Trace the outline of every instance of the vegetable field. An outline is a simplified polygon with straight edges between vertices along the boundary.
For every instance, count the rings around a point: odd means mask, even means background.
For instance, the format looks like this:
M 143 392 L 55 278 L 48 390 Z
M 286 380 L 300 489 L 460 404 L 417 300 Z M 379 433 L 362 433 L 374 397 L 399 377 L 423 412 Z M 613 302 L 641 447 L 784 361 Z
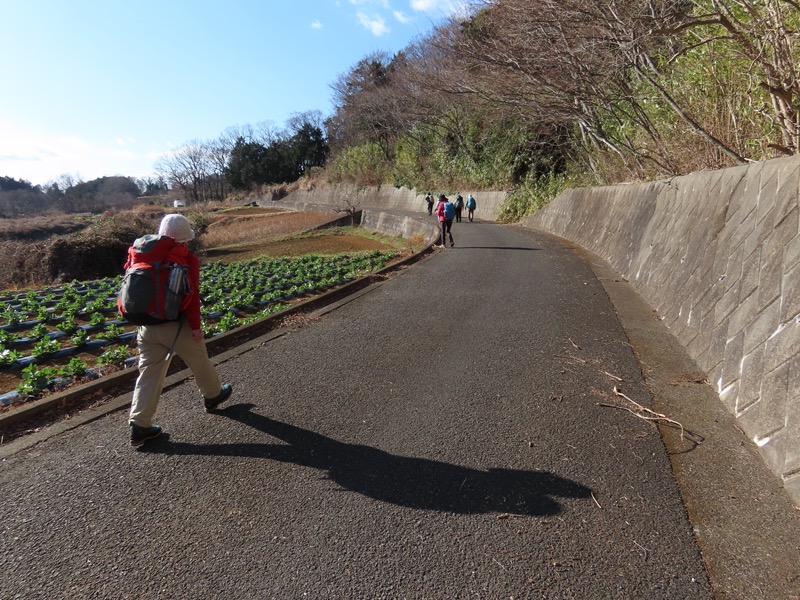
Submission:
M 117 315 L 116 296 L 122 276 L 89 282 L 74 282 L 63 286 L 0 296 L 0 404 L 7 406 L 49 390 L 61 389 L 76 382 L 98 377 L 111 370 L 136 363 L 136 328 Z M 295 258 L 263 258 L 242 262 L 209 264 L 201 268 L 201 308 L 205 337 L 210 338 L 284 309 L 292 299 L 323 292 L 381 268 L 396 256 L 396 251 L 375 251 L 331 255 L 308 255 Z

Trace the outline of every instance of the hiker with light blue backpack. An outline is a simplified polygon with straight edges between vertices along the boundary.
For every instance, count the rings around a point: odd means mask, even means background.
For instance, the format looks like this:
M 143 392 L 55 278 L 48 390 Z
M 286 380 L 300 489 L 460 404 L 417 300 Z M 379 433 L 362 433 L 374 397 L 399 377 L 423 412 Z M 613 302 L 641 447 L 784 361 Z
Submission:
M 474 217 L 474 211 L 476 207 L 476 202 L 472 194 L 469 194 L 466 204 L 466 207 L 468 211 L 468 218 L 469 222 L 472 222 Z
M 445 248 L 449 237 L 450 247 L 454 246 L 454 241 L 451 231 L 453 220 L 456 214 L 455 207 L 444 194 L 440 194 L 436 211 L 439 219 L 442 230 L 441 237 L 441 247 Z

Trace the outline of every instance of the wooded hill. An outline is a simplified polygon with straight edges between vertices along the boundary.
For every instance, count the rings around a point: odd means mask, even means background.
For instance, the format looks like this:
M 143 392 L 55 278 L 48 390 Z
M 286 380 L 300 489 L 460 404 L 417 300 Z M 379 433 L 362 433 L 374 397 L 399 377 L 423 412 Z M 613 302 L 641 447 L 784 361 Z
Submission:
M 499 0 L 481 4 L 469 18 L 453 19 L 393 57 L 379 53 L 365 58 L 334 82 L 336 112 L 328 123 L 331 154 L 326 170 L 329 179 L 414 186 L 418 189 L 493 188 L 515 190 L 516 199 L 507 208 L 507 218 L 517 218 L 565 186 L 652 179 L 797 153 L 798 149 L 798 77 L 800 5 L 793 0 Z

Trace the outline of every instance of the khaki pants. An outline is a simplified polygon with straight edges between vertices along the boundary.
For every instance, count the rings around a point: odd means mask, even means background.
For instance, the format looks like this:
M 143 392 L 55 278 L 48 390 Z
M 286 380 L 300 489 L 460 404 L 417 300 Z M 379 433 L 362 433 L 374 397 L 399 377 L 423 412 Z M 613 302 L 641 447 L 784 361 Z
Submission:
M 182 327 L 178 321 L 158 325 L 140 326 L 137 336 L 137 344 L 139 351 L 139 375 L 135 386 L 130 413 L 129 422 L 144 427 L 151 426 L 157 408 L 167 371 L 171 360 L 165 360 L 170 347 L 174 344 L 174 354 L 178 355 L 191 370 L 201 394 L 209 398 L 217 396 L 221 389 L 221 383 L 215 367 L 211 362 L 204 342 L 197 343 L 193 339 L 188 324 L 184 321 Z

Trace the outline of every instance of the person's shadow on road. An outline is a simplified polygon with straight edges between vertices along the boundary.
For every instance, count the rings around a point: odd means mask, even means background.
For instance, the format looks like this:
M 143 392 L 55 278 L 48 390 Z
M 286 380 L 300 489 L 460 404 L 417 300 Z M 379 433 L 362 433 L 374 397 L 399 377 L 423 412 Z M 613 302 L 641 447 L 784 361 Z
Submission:
M 343 488 L 377 500 L 410 508 L 464 514 L 493 512 L 520 515 L 551 515 L 560 512 L 560 504 L 553 498 L 590 498 L 590 488 L 547 472 L 492 468 L 484 471 L 433 460 L 395 455 L 369 446 L 344 443 L 299 427 L 271 419 L 252 411 L 253 404 L 238 404 L 218 413 L 278 439 L 285 443 L 192 444 L 165 440 L 145 447 L 147 452 L 171 455 L 215 455 L 263 458 L 286 462 L 326 471 L 329 478 Z

